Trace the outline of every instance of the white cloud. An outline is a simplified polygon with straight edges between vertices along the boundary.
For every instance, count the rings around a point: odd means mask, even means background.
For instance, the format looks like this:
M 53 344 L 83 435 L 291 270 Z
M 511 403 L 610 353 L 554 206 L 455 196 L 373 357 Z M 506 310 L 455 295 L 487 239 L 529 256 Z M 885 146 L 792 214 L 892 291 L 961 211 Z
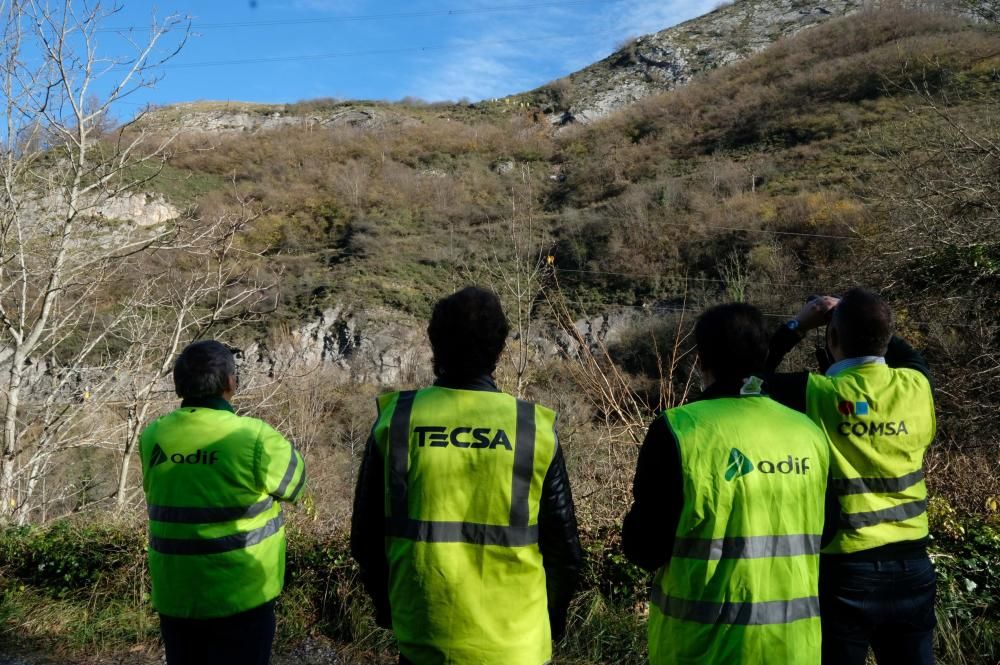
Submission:
M 616 13 L 615 26 L 623 38 L 654 33 L 709 12 L 720 5 L 720 0 L 624 0 L 620 3 L 616 3 Z
M 656 32 L 708 12 L 719 4 L 719 0 L 618 0 L 613 2 L 541 8 L 532 11 L 467 14 L 461 20 L 463 39 L 450 42 L 453 47 L 427 56 L 420 71 L 406 87 L 416 96 L 433 101 L 466 98 L 474 100 L 503 96 L 532 89 L 550 80 L 580 69 L 608 55 L 626 38 Z M 496 0 L 467 0 L 464 8 L 473 9 L 497 6 Z M 535 36 L 546 38 L 532 41 Z M 324 0 L 299 0 L 320 2 Z
M 520 73 L 505 63 L 503 57 L 495 53 L 465 51 L 451 61 L 419 77 L 415 86 L 420 92 L 419 96 L 431 101 L 467 99 L 476 100 L 505 95 L 512 86 L 516 88 Z
M 467 98 L 473 100 L 504 96 L 532 88 L 546 82 L 547 77 L 540 73 L 540 59 L 546 58 L 544 70 L 549 70 L 554 60 L 558 62 L 561 47 L 573 44 L 581 39 L 565 28 L 569 18 L 564 7 L 545 7 L 533 12 L 493 12 L 464 15 L 458 24 L 465 38 L 450 40 L 449 48 L 425 59 L 425 66 L 409 87 L 428 100 L 438 100 Z M 497 6 L 495 0 L 470 0 L 464 8 L 473 9 Z M 535 40 L 555 36 L 559 39 Z

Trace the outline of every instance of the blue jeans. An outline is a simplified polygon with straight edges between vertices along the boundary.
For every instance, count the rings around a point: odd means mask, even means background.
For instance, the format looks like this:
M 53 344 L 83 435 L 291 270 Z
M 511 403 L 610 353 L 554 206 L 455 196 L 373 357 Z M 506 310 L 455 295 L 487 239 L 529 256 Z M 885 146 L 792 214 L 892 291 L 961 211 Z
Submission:
M 936 580 L 933 563 L 928 559 L 863 562 L 840 561 L 825 556 L 821 562 L 820 587 L 823 639 L 823 665 L 864 665 L 870 644 L 880 665 L 930 665 L 934 664 L 933 633 L 936 622 L 934 611 Z

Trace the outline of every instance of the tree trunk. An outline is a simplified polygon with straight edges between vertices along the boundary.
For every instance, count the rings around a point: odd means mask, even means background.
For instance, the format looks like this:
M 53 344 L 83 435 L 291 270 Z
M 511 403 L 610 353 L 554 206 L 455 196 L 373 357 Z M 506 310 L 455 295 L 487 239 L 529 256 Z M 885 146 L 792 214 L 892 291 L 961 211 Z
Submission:
M 3 443 L 3 453 L 0 462 L 2 469 L 0 476 L 0 523 L 4 524 L 8 523 L 19 507 L 15 480 L 18 451 L 17 442 L 17 420 L 21 385 L 23 379 L 24 355 L 19 351 L 15 351 L 11 361 L 10 374 L 8 385 L 6 406 L 4 412 Z

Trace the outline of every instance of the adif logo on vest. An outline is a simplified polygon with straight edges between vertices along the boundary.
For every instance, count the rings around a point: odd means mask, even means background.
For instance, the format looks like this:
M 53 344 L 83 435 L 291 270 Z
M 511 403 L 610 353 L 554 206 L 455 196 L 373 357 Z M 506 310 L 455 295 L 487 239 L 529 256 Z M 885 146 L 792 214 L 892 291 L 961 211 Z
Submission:
M 200 449 L 187 455 L 179 453 L 172 454 L 168 457 L 159 444 L 155 444 L 150 459 L 150 469 L 169 460 L 175 464 L 199 464 L 214 465 L 218 460 L 218 451 L 206 452 Z
M 159 444 L 155 444 L 150 459 L 150 468 L 154 467 L 169 460 L 167 456 Z
M 729 481 L 742 476 L 748 474 L 754 470 L 754 464 L 742 453 L 738 449 L 732 448 L 730 453 L 728 465 L 725 474 L 725 479 Z
M 772 474 L 779 473 L 785 475 L 791 474 L 802 475 L 807 474 L 810 469 L 808 457 L 800 458 L 788 455 L 786 459 L 776 462 L 769 460 L 760 460 L 756 465 L 745 455 L 740 451 L 734 448 L 730 452 L 728 465 L 725 474 L 725 480 L 730 481 L 748 474 L 756 469 L 763 474 Z

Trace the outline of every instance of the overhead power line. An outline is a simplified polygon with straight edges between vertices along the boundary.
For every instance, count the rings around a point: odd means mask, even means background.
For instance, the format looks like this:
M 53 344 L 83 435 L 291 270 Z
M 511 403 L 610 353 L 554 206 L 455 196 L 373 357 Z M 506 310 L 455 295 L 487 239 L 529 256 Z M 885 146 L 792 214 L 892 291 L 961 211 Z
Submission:
M 610 309 L 616 308 L 623 309 L 633 309 L 660 314 L 678 313 L 699 315 L 704 312 L 705 308 L 674 305 L 658 305 L 654 304 L 642 305 L 615 303 L 603 303 L 601 306 L 605 312 Z M 936 325 L 959 328 L 970 328 L 977 327 L 973 324 L 944 321 L 908 321 L 908 323 L 926 326 Z M 777 313 L 773 312 L 761 312 L 762 316 L 770 318 L 788 320 L 794 317 L 794 312 Z M 575 300 L 565 299 L 565 302 L 578 306 L 585 313 L 588 306 L 593 307 L 593 303 L 587 303 L 581 300 Z
M 541 2 L 510 5 L 500 5 L 467 9 L 448 9 L 325 17 L 318 18 L 280 19 L 267 20 L 206 23 L 194 23 L 190 26 L 192 30 L 206 30 L 326 24 L 434 17 L 462 16 L 480 14 L 529 12 L 541 9 L 570 7 L 589 4 L 609 4 L 618 0 L 570 0 L 561 2 Z M 150 31 L 150 26 L 122 26 L 118 27 L 102 28 L 96 32 L 111 33 Z
M 174 69 L 253 64 L 262 64 L 330 59 L 348 57 L 394 54 L 410 52 L 436 51 L 479 46 L 549 41 L 571 39 L 582 37 L 609 34 L 613 32 L 611 29 L 588 33 L 578 33 L 571 35 L 546 35 L 513 39 L 469 41 L 458 42 L 450 44 L 363 50 L 289 56 L 282 56 L 183 63 L 170 63 L 162 65 L 162 69 Z
M 714 283 L 727 284 L 734 280 L 726 280 L 718 278 L 708 278 L 681 276 L 672 276 L 661 273 L 619 272 L 578 269 L 572 269 L 556 267 L 558 273 L 589 274 L 628 277 L 645 277 L 652 278 L 661 277 L 665 278 L 691 282 Z M 747 284 L 767 286 L 775 286 L 810 289 L 814 287 L 809 285 L 779 282 L 755 281 L 748 281 Z

